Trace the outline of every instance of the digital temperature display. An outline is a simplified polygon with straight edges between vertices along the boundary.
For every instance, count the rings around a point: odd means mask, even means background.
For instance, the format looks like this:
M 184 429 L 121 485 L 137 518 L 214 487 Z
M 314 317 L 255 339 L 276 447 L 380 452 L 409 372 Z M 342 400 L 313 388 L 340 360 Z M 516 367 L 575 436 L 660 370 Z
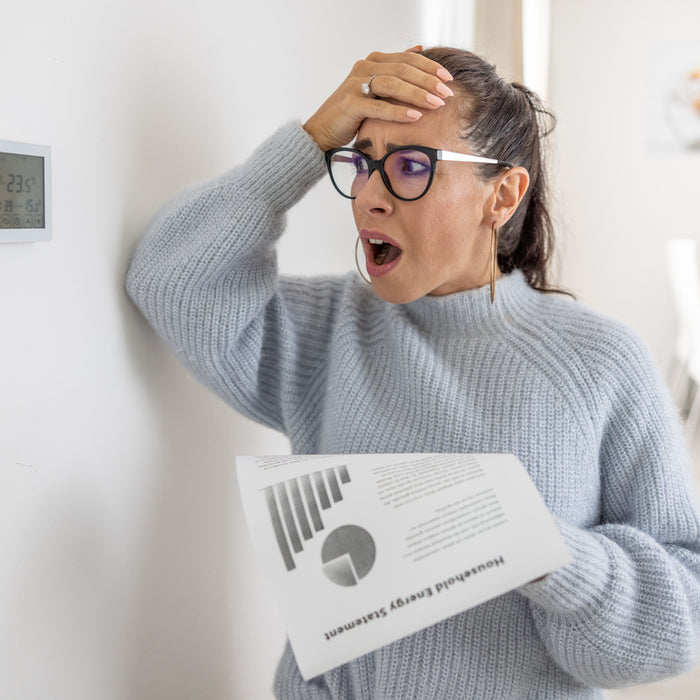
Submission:
M 50 177 L 49 173 L 50 149 L 46 147 L 0 141 L 0 241 L 12 241 L 16 242 L 42 240 L 51 239 L 49 189 Z

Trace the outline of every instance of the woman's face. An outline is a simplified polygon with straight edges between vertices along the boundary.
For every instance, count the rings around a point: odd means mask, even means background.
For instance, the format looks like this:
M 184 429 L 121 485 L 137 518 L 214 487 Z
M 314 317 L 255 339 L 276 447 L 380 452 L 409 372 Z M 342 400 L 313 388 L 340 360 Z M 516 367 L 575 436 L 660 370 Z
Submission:
M 486 285 L 490 278 L 490 242 L 494 185 L 481 181 L 475 174 L 475 165 L 470 163 L 438 161 L 431 187 L 423 197 L 414 201 L 404 201 L 394 198 L 383 184 L 380 174 L 375 171 L 353 201 L 353 213 L 367 261 L 367 270 L 377 295 L 390 303 L 407 303 L 425 295 L 445 295 Z M 369 119 L 364 121 L 357 135 L 356 146 L 373 159 L 379 159 L 389 150 L 398 146 L 419 145 L 466 153 L 467 149 L 457 135 L 455 107 L 449 104 L 433 112 L 425 112 L 418 122 L 406 124 Z M 370 242 L 387 241 L 393 246 L 388 254 L 378 245 Z

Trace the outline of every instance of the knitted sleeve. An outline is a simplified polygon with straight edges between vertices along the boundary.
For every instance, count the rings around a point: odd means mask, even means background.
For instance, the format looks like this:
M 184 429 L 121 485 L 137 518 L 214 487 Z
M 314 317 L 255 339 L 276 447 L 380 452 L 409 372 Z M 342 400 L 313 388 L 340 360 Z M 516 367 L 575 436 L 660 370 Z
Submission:
M 291 420 L 304 421 L 304 417 L 294 418 L 294 409 L 312 392 L 328 339 L 333 297 L 328 283 L 287 283 L 287 294 L 281 294 L 273 245 L 284 229 L 286 210 L 299 200 L 324 171 L 323 154 L 299 124 L 288 124 L 271 137 L 242 165 L 212 182 L 186 192 L 159 213 L 136 250 L 127 275 L 127 292 L 166 343 L 195 375 L 245 415 L 285 433 Z
M 663 382 L 644 346 L 628 333 L 622 333 L 600 353 L 605 358 L 591 375 L 597 406 L 590 409 L 603 416 L 600 455 L 601 481 L 601 524 L 585 530 L 560 521 L 560 527 L 572 553 L 573 563 L 520 590 L 529 599 L 536 626 L 552 657 L 575 678 L 597 687 L 616 687 L 655 680 L 686 670 L 693 664 L 700 639 L 700 519 L 678 422 Z

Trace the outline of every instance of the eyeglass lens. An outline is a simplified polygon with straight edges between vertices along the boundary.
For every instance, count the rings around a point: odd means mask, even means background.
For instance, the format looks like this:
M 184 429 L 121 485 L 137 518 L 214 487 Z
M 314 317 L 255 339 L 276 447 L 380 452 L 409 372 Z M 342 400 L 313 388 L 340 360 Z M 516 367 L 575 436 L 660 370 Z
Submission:
M 428 155 L 420 151 L 402 149 L 390 153 L 378 168 L 382 172 L 384 181 L 391 193 L 403 199 L 416 199 L 425 193 L 431 178 L 431 161 Z M 356 152 L 347 150 L 335 153 L 331 159 L 331 171 L 335 184 L 345 196 L 354 198 L 362 187 L 367 183 L 369 175 L 369 164 L 367 158 Z

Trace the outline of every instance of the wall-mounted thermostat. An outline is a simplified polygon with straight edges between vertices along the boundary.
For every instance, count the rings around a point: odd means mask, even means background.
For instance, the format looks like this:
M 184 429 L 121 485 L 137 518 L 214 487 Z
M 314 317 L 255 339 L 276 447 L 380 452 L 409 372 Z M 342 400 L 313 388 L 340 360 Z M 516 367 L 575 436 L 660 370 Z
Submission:
M 5 141 L 0 140 L 0 242 L 20 242 L 43 241 L 51 239 L 51 162 L 50 147 Z

